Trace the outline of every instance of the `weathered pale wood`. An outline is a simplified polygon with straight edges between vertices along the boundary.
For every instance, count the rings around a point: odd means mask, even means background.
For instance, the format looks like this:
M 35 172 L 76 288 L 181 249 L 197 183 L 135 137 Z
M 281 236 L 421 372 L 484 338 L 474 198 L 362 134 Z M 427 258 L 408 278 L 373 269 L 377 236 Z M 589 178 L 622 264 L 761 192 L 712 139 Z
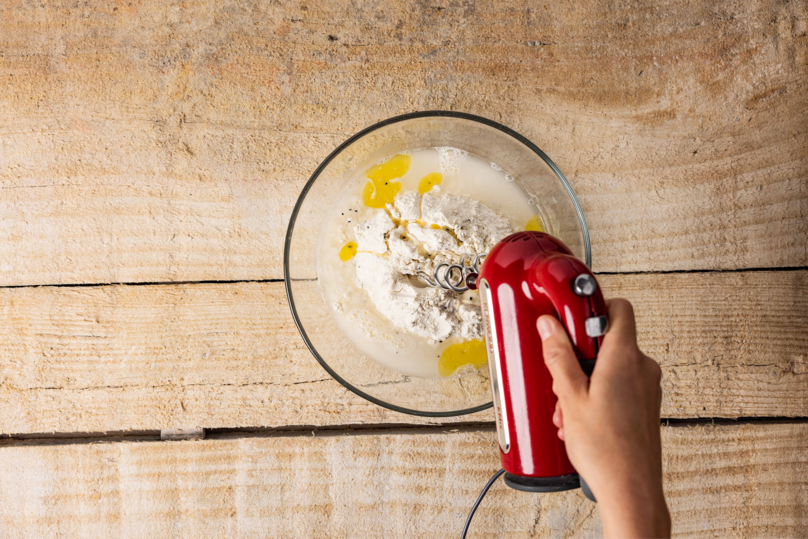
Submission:
M 383 6 L 338 2 L 208 3 L 147 0 L 119 6 L 89 7 L 66 1 L 34 4 L 9 3 L 0 12 L 0 285 L 262 279 L 281 277 L 281 241 L 293 203 L 306 178 L 333 147 L 357 130 L 385 117 L 420 109 L 464 110 L 499 120 L 531 138 L 565 170 L 579 196 L 592 231 L 595 266 L 602 271 L 698 269 L 800 266 L 808 264 L 806 222 L 808 163 L 808 46 L 805 2 L 671 1 L 663 5 L 614 5 L 598 0 L 548 5 L 494 2 L 439 6 L 398 0 Z
M 305 179 L 328 152 L 351 133 L 381 118 L 413 110 L 441 108 L 469 111 L 499 120 L 525 134 L 550 154 L 571 179 L 591 226 L 595 268 L 604 271 L 796 267 L 808 265 L 808 69 L 807 5 L 803 2 L 677 1 L 651 6 L 588 1 L 557 5 L 491 2 L 436 5 L 396 0 L 381 6 L 344 2 L 205 3 L 144 1 L 98 6 L 65 1 L 0 5 L 0 285 L 278 279 L 285 224 Z M 263 438 L 175 443 L 0 447 L 0 537 L 331 536 L 441 537 L 455 535 L 482 483 L 497 465 L 490 432 L 315 438 Z M 0 433 L 207 427 L 430 423 L 377 408 L 342 389 L 312 360 L 292 326 L 279 283 L 0 290 Z M 603 277 L 609 292 L 636 300 L 643 346 L 665 369 L 665 416 L 807 416 L 806 272 Z M 669 499 L 680 536 L 806 536 L 806 430 L 802 424 L 664 430 Z M 597 512 L 576 493 L 537 497 L 507 491 L 495 487 L 474 523 L 480 537 L 598 535 Z M 491 419 L 486 413 L 460 421 Z
M 375 537 L 428 538 L 457 536 L 482 485 L 499 466 L 494 432 L 458 432 L 427 434 L 376 434 L 361 436 L 246 438 L 192 442 L 116 443 L 64 445 L 0 446 L 0 532 L 6 538 L 71 537 Z M 692 537 L 800 537 L 808 533 L 808 496 L 805 479 L 808 469 L 808 425 L 801 424 L 663 427 L 665 485 L 676 536 Z M 577 491 L 540 495 L 513 491 L 500 482 L 492 488 L 475 517 L 469 537 L 600 537 L 599 511 Z
M 309 353 L 292 322 L 280 282 L 150 286 L 60 287 L 0 289 L 0 433 L 109 431 L 170 428 L 364 424 L 436 422 L 384 410 L 353 395 L 329 377 Z M 808 416 L 808 333 L 808 271 L 601 276 L 606 295 L 629 297 L 636 305 L 641 347 L 660 362 L 664 371 L 663 417 Z M 460 421 L 491 420 L 487 411 Z
M 808 335 L 803 328 L 808 327 L 808 271 L 786 272 L 711 273 L 625 276 L 603 276 L 599 278 L 607 297 L 626 297 L 632 301 L 636 312 L 639 342 L 642 349 L 660 363 L 663 369 L 663 417 L 741 417 L 745 416 L 808 417 Z

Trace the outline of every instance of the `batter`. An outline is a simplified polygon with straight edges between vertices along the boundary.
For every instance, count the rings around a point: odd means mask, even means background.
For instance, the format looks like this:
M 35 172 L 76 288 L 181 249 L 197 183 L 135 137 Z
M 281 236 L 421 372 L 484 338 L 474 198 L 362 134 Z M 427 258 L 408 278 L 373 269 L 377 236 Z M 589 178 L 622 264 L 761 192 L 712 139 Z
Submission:
M 454 148 L 428 148 L 397 154 L 373 166 L 348 181 L 326 217 L 318 245 L 318 281 L 321 292 L 338 325 L 358 349 L 377 362 L 406 375 L 426 377 L 457 376 L 474 373 L 486 365 L 478 296 L 474 290 L 461 293 L 428 286 L 417 274 L 422 271 L 431 276 L 437 264 L 470 261 L 476 254 L 488 252 L 497 242 L 512 232 L 528 229 L 543 230 L 543 222 L 528 197 L 499 166 Z

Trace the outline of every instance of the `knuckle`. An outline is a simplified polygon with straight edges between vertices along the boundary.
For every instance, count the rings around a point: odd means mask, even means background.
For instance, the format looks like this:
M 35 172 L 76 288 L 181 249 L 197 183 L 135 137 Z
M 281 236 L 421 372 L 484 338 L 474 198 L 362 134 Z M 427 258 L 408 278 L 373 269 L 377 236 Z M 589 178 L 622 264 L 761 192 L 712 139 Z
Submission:
M 645 366 L 645 357 L 637 348 L 633 348 L 626 351 L 626 359 L 628 364 L 633 368 L 636 373 L 642 373 Z
M 561 383 L 554 381 L 552 388 L 553 393 L 560 398 L 565 397 L 570 394 L 571 387 L 566 383 Z
M 564 360 L 567 355 L 567 350 L 559 346 L 546 346 L 544 349 L 544 359 L 547 364 L 552 364 Z
M 552 390 L 555 395 L 559 397 L 559 401 L 563 399 L 567 399 L 575 397 L 585 387 L 583 381 L 574 376 L 571 378 L 560 381 L 553 380 Z

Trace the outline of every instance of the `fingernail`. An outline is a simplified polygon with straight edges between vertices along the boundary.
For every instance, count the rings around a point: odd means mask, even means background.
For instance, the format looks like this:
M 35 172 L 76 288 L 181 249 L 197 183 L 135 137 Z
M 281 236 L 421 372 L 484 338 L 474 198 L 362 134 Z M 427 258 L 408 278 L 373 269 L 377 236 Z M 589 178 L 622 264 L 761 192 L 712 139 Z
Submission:
M 538 321 L 538 331 L 542 340 L 546 339 L 553 334 L 553 330 L 552 325 L 548 319 L 541 316 Z

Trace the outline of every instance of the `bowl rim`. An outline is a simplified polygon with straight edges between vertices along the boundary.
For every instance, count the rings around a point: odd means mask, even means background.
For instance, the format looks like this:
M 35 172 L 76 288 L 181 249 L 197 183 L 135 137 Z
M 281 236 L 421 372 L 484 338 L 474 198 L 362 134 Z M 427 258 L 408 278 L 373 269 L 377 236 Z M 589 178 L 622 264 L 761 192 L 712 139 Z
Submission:
M 294 301 L 289 271 L 290 261 L 290 249 L 295 222 L 303 202 L 314 183 L 330 162 L 346 148 L 367 134 L 386 126 L 400 122 L 419 118 L 438 117 L 455 118 L 477 122 L 494 128 L 516 139 L 539 156 L 554 172 L 565 188 L 572 202 L 581 225 L 584 242 L 586 265 L 591 268 L 591 248 L 588 228 L 579 202 L 571 186 L 565 176 L 550 158 L 532 142 L 517 132 L 495 121 L 477 115 L 455 111 L 429 110 L 408 113 L 391 117 L 376 123 L 354 134 L 333 150 L 318 166 L 302 189 L 291 214 L 284 243 L 283 271 L 286 295 L 294 322 L 308 349 L 323 368 L 338 382 L 357 395 L 377 405 L 397 412 L 424 417 L 452 417 L 475 413 L 492 407 L 492 402 L 465 409 L 453 411 L 425 411 L 402 407 L 382 400 L 362 391 L 336 373 L 314 347 L 307 334 L 299 317 Z

